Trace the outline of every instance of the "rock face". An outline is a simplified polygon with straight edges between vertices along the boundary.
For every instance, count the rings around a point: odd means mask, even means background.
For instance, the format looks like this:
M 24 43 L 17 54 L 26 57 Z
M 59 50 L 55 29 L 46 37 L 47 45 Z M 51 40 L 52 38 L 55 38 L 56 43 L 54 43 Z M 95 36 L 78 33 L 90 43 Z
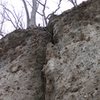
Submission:
M 44 100 L 100 100 L 100 50 L 100 0 L 92 0 L 85 3 L 85 2 L 78 6 L 78 8 L 73 8 L 73 9 L 63 13 L 59 16 L 54 18 L 50 18 L 52 19 L 49 24 L 48 27 L 52 27 L 53 36 L 54 44 L 50 43 L 48 44 L 47 49 L 47 53 L 46 58 L 48 61 L 44 68 L 44 70 L 46 78 L 46 99 Z
M 45 80 L 42 71 L 42 66 L 43 66 L 45 62 L 46 50 L 46 44 L 50 41 L 50 37 L 45 31 L 38 29 L 30 29 L 26 30 L 18 30 L 8 35 L 4 38 L 0 40 L 0 79 L 0 100 L 44 100 L 45 96 L 45 90 L 44 86 Z
M 84 2 L 76 8 L 64 12 L 58 16 L 51 16 L 48 26 L 45 28 L 36 28 L 24 30 L 17 30 L 8 35 L 0 40 L 0 100 L 100 100 L 100 44 L 100 0 L 89 0 L 86 2 Z

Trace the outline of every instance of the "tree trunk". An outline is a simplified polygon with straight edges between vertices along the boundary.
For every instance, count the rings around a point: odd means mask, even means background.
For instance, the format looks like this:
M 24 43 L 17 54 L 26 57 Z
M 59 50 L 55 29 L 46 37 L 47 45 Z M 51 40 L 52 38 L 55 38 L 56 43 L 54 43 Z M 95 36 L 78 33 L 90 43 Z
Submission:
M 37 5 L 37 0 L 32 0 L 32 9 L 31 16 L 29 24 L 29 26 L 33 26 L 36 27 L 36 14 L 38 6 Z

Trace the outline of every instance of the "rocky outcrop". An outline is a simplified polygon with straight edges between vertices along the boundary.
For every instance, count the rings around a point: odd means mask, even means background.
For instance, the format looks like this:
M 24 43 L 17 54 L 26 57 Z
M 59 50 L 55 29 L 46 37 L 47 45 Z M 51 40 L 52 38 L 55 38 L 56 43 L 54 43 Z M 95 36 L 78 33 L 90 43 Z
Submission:
M 7 36 L 0 40 L 0 100 L 99 100 L 100 98 L 100 42 L 100 0 L 89 0 L 86 2 L 84 2 L 76 8 L 72 8 L 72 9 L 64 12 L 60 15 L 55 15 L 51 16 L 48 26 L 45 28 L 36 28 L 24 30 L 17 30 L 7 35 Z
M 49 23 L 48 27 L 52 27 L 53 36 L 54 42 L 54 44 L 50 43 L 48 44 L 47 49 L 47 53 L 46 58 L 48 61 L 44 68 L 44 70 L 46 78 L 46 100 L 99 100 L 100 98 L 100 62 L 100 13 L 100 0 L 90 0 L 92 1 L 84 2 L 76 8 L 73 8 L 73 9 L 63 13 L 59 16 L 54 19 Z
M 50 40 L 50 36 L 42 29 L 28 29 L 26 30 L 17 30 L 11 33 L 4 38 L 0 40 L 0 100 L 44 100 L 45 96 L 45 79 L 43 74 L 41 70 L 42 70 L 42 67 L 45 63 L 46 49 L 46 45 Z

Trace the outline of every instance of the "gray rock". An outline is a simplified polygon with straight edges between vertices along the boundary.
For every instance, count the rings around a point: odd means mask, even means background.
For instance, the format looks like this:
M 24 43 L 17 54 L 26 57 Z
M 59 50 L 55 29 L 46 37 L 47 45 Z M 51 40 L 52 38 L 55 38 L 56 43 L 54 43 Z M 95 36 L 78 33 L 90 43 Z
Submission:
M 11 33 L 4 38 L 0 40 L 0 62 L 0 100 L 44 100 L 45 96 L 44 92 L 45 90 L 44 86 L 45 82 L 44 77 L 42 71 L 41 71 L 45 62 L 45 58 L 46 54 L 45 53 L 46 49 L 46 45 L 50 40 L 50 36 L 44 31 L 36 29 L 28 30 L 16 30 L 16 31 Z
M 99 20 L 100 4 L 100 0 L 92 0 L 82 4 L 76 9 L 73 9 L 69 12 L 65 12 L 59 16 L 57 21 L 54 20 L 55 22 L 53 26 L 53 37 L 55 42 L 57 38 L 57 42 L 52 46 L 50 43 L 47 47 L 47 53 L 46 57 L 48 61 L 46 65 L 44 66 L 44 70 L 47 82 L 46 85 L 46 100 L 99 100 L 100 98 L 100 71 L 100 21 L 96 21 Z

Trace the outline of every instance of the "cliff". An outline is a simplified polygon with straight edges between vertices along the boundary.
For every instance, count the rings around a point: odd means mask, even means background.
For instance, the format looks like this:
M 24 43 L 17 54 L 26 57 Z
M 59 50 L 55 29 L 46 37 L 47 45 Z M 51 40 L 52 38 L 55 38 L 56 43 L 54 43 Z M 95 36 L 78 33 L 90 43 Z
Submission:
M 99 100 L 100 98 L 100 42 L 100 0 L 89 0 L 81 4 L 76 8 L 71 8 L 73 9 L 63 12 L 60 16 L 55 15 L 51 16 L 48 26 L 45 28 L 37 28 L 22 30 L 17 30 L 9 34 L 0 40 L 0 100 Z
M 25 30 L 17 30 L 7 35 L 7 36 L 0 40 L 0 46 L 1 50 L 0 55 L 0 99 L 3 100 L 44 100 L 45 96 L 44 97 L 45 90 L 44 85 L 45 87 L 45 79 L 42 71 L 43 66 L 46 62 L 45 63 L 46 50 L 46 46 L 49 41 L 50 43 L 50 37 L 44 30 L 38 29 L 29 29 Z

